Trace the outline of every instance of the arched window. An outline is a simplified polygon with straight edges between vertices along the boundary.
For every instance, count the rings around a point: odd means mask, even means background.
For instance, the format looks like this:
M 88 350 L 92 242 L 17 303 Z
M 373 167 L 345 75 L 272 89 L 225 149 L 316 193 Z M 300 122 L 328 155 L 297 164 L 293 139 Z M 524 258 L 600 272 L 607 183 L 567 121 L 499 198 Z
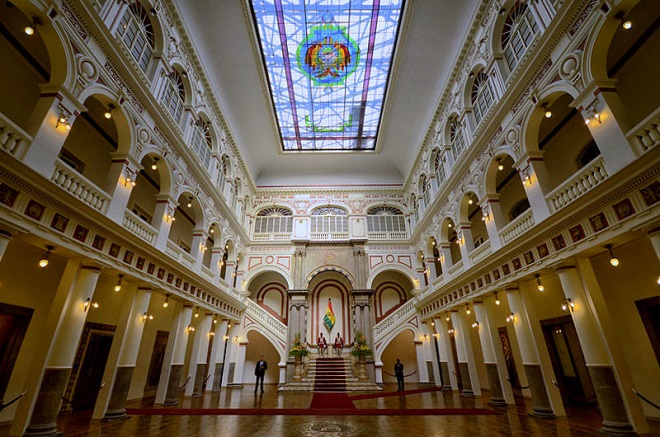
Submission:
M 185 91 L 183 81 L 179 73 L 174 69 L 166 81 L 164 91 L 162 97 L 161 102 L 167 109 L 174 119 L 178 122 L 180 121 L 183 109 L 185 98 Z
M 491 82 L 488 75 L 482 70 L 476 77 L 472 88 L 471 99 L 473 110 L 477 124 L 481 121 L 493 103 L 494 99 L 494 95 Z
M 219 170 L 218 179 L 217 185 L 221 193 L 224 193 L 225 188 L 228 169 L 227 167 L 228 163 L 227 164 L 228 157 L 224 156 L 223 155 Z
M 400 209 L 392 206 L 381 205 L 369 208 L 367 212 L 367 230 L 369 239 L 383 239 L 387 240 L 396 239 L 406 239 L 407 235 L 405 223 L 405 217 Z
M 530 208 L 530 204 L 527 198 L 525 196 L 525 198 L 516 203 L 511 209 L 509 215 L 510 215 L 510 219 L 513 220 L 517 217 L 519 216 Z
M 142 70 L 146 72 L 154 50 L 155 44 L 155 39 L 152 24 L 148 12 L 139 3 L 135 2 L 130 4 L 123 16 L 117 31 L 118 35 L 128 48 L 131 54 Z
M 420 178 L 419 182 L 419 186 L 420 196 L 424 199 L 425 205 L 427 208 L 430 202 L 429 195 L 427 187 L 427 183 L 425 175 L 421 175 Z
M 460 155 L 465 148 L 465 141 L 461 126 L 456 118 L 451 121 L 450 126 L 450 138 L 452 150 L 455 160 Z
M 207 122 L 200 118 L 197 121 L 193 127 L 191 142 L 191 148 L 193 149 L 207 169 L 210 163 L 212 145 L 212 141 L 209 126 Z
M 505 22 L 502 34 L 502 45 L 504 56 L 510 71 L 512 71 L 519 62 L 537 33 L 539 33 L 539 28 L 528 6 L 524 3 L 518 2 L 513 8 L 509 14 Z
M 348 216 L 346 211 L 339 207 L 327 206 L 322 206 L 311 212 L 311 235 L 312 239 L 320 240 L 327 240 L 348 238 Z
M 442 158 L 440 153 L 439 152 L 435 154 L 434 165 L 434 170 L 438 187 L 439 187 L 441 183 L 445 180 L 446 176 Z
M 255 220 L 254 233 L 257 234 L 291 234 L 292 230 L 292 221 L 293 223 L 292 213 L 289 209 L 281 207 L 269 207 L 259 211 Z M 259 237 L 257 240 L 261 240 Z

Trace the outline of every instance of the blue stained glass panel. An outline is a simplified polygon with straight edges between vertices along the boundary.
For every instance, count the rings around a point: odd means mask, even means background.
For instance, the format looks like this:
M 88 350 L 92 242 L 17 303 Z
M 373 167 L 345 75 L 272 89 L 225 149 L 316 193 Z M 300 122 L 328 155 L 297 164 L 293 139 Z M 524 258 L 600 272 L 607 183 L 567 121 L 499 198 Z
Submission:
M 251 5 L 284 151 L 302 151 L 375 150 L 377 137 L 389 75 L 405 0 L 252 0 Z

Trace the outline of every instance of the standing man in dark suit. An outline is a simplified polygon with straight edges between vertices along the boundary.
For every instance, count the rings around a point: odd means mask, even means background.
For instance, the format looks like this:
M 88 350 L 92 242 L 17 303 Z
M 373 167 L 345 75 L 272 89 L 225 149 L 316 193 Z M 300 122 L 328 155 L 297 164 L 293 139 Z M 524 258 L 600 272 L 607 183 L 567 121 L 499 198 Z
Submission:
M 394 367 L 394 371 L 397 381 L 398 387 L 397 391 L 404 391 L 404 367 L 399 358 L 397 358 Z
M 256 364 L 255 371 L 256 380 L 254 393 L 256 394 L 259 386 L 259 382 L 261 381 L 261 392 L 263 395 L 264 391 L 263 387 L 265 372 L 268 367 L 267 363 L 265 360 L 263 355 L 261 355 L 259 360 Z

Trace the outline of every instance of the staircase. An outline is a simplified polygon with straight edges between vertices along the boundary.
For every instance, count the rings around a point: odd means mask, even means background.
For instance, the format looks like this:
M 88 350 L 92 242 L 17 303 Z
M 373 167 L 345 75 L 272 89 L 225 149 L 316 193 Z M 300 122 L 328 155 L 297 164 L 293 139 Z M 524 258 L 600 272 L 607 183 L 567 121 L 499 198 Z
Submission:
M 315 377 L 313 390 L 316 392 L 346 392 L 346 379 L 347 371 L 350 372 L 350 362 L 347 370 L 346 361 L 342 358 L 321 358 L 316 360 L 315 361 Z
M 370 391 L 383 390 L 371 381 L 360 381 L 357 377 L 353 376 L 353 372 L 351 359 L 347 358 L 319 358 L 313 357 L 307 362 L 305 375 L 298 381 L 289 381 L 277 391 L 303 391 L 326 392 Z

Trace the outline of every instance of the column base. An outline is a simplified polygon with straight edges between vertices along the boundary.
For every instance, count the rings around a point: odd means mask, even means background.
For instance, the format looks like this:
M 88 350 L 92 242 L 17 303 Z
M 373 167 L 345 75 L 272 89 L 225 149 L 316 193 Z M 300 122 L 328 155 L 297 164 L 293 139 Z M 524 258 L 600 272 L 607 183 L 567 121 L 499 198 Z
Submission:
M 175 405 L 179 403 L 179 386 L 184 366 L 183 364 L 173 364 L 171 366 L 166 395 L 163 405 L 168 406 Z
M 462 397 L 469 398 L 473 398 L 474 396 L 474 392 L 471 390 L 463 390 L 460 395 Z
M 123 410 L 110 411 L 106 412 L 106 413 L 103 418 L 102 421 L 112 421 L 125 420 L 129 418 L 129 417 L 126 413 L 126 409 L 121 409 Z
M 451 385 L 443 385 L 441 388 L 442 391 L 449 391 L 449 392 L 453 391 Z
M 599 431 L 599 433 L 610 436 L 631 435 L 637 435 L 630 423 L 610 422 L 604 420 L 602 423 L 602 427 Z
M 541 419 L 554 419 L 557 417 L 551 409 L 537 408 L 533 408 L 532 412 L 528 414 L 530 415 L 529 416 Z
M 34 407 L 29 425 L 26 430 L 24 435 L 29 436 L 53 436 L 62 435 L 57 429 L 57 419 L 62 403 L 62 397 L 69 379 L 71 368 L 46 368 L 36 401 Z
M 491 397 L 491 398 L 488 402 L 489 405 L 496 406 L 506 406 L 508 405 L 505 400 L 504 398 L 499 398 Z

